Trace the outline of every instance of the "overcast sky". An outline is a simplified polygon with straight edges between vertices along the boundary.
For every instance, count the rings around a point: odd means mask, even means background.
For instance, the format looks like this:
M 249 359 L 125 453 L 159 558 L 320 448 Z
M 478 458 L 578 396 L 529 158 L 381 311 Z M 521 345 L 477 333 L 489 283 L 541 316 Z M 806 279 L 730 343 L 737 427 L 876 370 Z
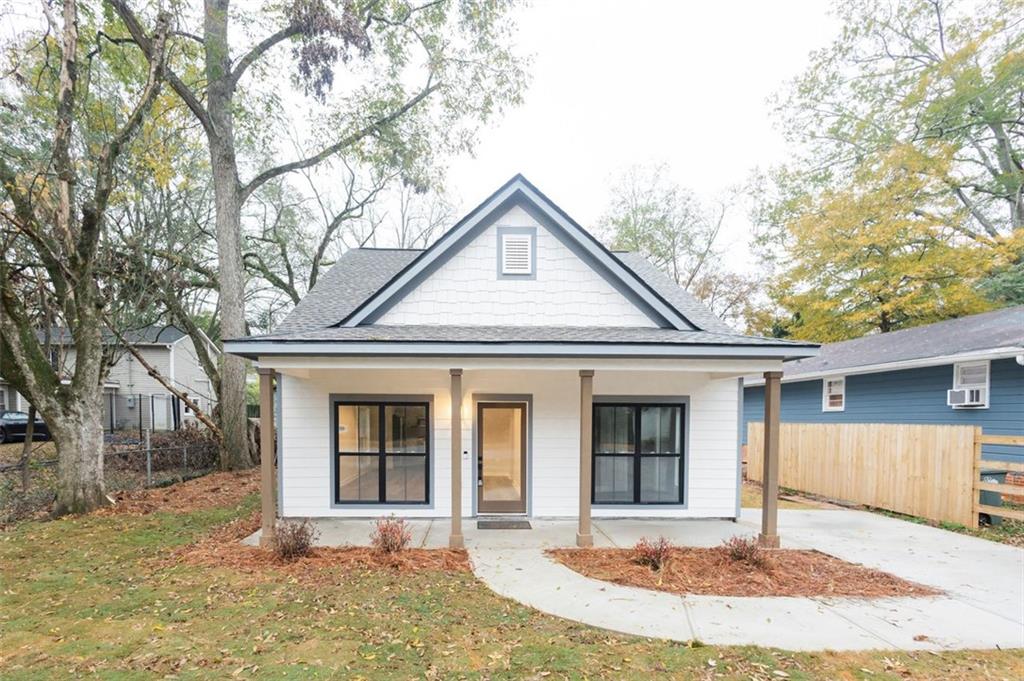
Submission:
M 524 52 L 533 54 L 532 81 L 523 105 L 483 131 L 475 158 L 461 158 L 452 163 L 448 185 L 464 214 L 515 173 L 520 171 L 585 227 L 592 227 L 607 205 L 607 187 L 621 171 L 635 163 L 668 162 L 676 181 L 709 199 L 746 180 L 753 167 L 765 167 L 785 159 L 785 145 L 769 119 L 768 97 L 805 68 L 809 52 L 829 43 L 839 28 L 823 0 L 643 1 L 571 0 L 538 0 L 521 12 L 519 41 Z M 749 229 L 744 212 L 736 209 L 727 224 L 722 244 L 732 247 L 733 266 L 742 266 Z

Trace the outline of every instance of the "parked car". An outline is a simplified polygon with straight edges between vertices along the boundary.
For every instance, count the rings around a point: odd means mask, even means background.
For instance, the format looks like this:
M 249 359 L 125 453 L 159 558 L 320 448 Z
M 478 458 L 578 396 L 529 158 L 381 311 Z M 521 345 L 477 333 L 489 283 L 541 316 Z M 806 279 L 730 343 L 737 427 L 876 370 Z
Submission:
M 0 444 L 15 440 L 24 440 L 28 423 L 28 414 L 20 411 L 0 411 Z M 46 423 L 37 415 L 35 422 L 33 434 L 33 439 L 49 439 L 50 435 Z

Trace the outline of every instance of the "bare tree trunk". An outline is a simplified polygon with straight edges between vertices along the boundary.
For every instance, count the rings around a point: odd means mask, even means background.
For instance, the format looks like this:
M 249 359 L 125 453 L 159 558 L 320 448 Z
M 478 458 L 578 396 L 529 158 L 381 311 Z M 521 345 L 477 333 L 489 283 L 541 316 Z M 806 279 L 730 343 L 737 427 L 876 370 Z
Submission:
M 75 411 L 65 413 L 50 426 L 58 456 L 58 494 L 54 512 L 57 516 L 71 513 L 82 513 L 110 503 L 106 494 L 103 472 L 103 452 L 104 442 L 102 420 L 102 405 L 101 392 L 97 390 L 95 395 L 74 404 Z
M 233 100 L 235 82 L 231 75 L 230 50 L 228 39 L 228 0 L 206 0 L 204 21 L 207 88 L 207 108 L 211 126 L 207 130 L 214 186 L 216 232 L 218 252 L 219 307 L 222 339 L 240 338 L 246 334 L 244 303 L 245 274 L 243 269 L 240 215 L 242 202 L 233 129 Z M 246 367 L 243 358 L 220 353 L 220 373 L 221 389 L 218 404 L 222 437 L 220 443 L 220 461 L 222 469 L 232 471 L 253 466 L 248 444 L 246 421 L 245 390 Z
M 246 334 L 244 307 L 244 271 L 242 261 L 239 191 L 233 143 L 231 136 L 210 141 L 216 205 L 216 227 L 219 262 L 219 299 L 221 334 L 222 339 L 240 338 Z M 221 469 L 236 470 L 253 466 L 248 446 L 245 393 L 246 368 L 244 359 L 227 353 L 220 353 L 220 383 L 219 406 L 221 433 Z M 210 108 L 219 130 L 231 129 L 230 101 L 224 102 L 222 111 L 216 104 L 216 99 L 211 93 Z

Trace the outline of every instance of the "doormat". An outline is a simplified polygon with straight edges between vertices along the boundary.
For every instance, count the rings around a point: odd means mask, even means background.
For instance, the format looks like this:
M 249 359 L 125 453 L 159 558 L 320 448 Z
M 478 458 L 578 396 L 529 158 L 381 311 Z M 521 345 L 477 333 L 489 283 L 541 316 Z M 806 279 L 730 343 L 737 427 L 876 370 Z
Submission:
M 532 528 L 528 520 L 502 519 L 490 519 L 486 520 L 477 520 L 477 528 L 483 530 L 530 529 Z

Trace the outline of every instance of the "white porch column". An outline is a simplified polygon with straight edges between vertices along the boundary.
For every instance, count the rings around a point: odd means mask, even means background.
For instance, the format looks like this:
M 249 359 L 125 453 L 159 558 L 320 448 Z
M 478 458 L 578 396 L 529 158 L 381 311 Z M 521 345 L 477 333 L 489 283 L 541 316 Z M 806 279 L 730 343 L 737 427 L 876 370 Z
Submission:
M 261 513 L 261 525 L 260 546 L 264 548 L 272 547 L 276 537 L 275 460 L 275 436 L 273 388 L 274 370 L 267 368 L 259 368 L 257 372 L 259 376 L 260 406 Z
M 778 491 L 779 471 L 781 380 L 783 373 L 779 371 L 764 372 L 765 383 L 764 392 L 764 438 L 762 496 L 762 527 L 758 542 L 763 546 L 771 548 L 779 548 L 780 540 L 777 530 Z
M 462 434 L 461 420 L 462 400 L 462 369 L 450 368 L 451 396 L 451 530 L 449 540 L 449 548 L 464 548 L 464 543 L 461 521 L 462 473 L 461 468 Z
M 580 449 L 579 524 L 576 539 L 577 547 L 593 547 L 593 539 L 591 529 L 592 450 L 593 382 L 594 370 L 580 370 Z

